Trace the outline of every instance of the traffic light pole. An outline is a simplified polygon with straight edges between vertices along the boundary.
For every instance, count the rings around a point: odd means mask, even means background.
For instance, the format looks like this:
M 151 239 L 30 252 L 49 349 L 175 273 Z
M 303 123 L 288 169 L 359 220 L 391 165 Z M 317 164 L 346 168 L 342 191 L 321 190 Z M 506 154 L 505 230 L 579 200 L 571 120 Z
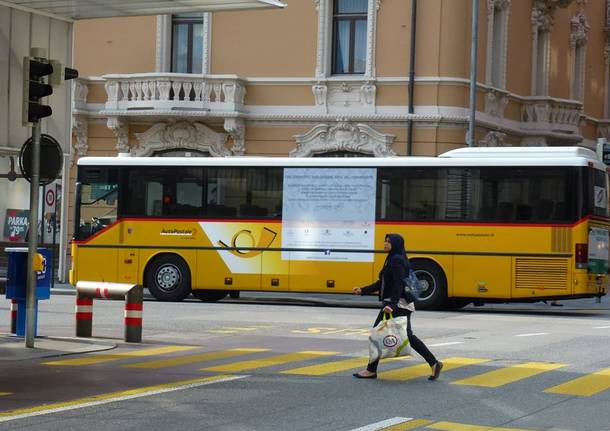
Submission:
M 26 347 L 33 348 L 36 329 L 36 288 L 37 274 L 34 269 L 34 264 L 38 250 L 38 226 L 39 194 L 40 160 L 40 149 L 41 127 L 40 120 L 33 122 L 32 133 L 32 148 L 30 194 L 30 211 L 28 243 L 28 272 L 26 298 Z

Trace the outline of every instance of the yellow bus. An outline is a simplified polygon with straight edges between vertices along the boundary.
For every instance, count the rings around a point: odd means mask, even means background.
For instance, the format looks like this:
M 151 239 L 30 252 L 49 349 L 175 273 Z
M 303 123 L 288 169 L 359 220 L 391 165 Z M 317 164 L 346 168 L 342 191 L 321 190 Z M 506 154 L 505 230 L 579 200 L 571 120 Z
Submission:
M 608 291 L 609 206 L 607 170 L 592 151 L 581 147 L 519 147 L 511 148 L 466 148 L 450 151 L 438 157 L 351 158 L 171 157 L 88 157 L 78 160 L 71 284 L 81 280 L 142 284 L 160 301 L 179 301 L 191 294 L 204 301 L 216 301 L 240 291 L 345 293 L 374 281 L 383 264 L 382 242 L 386 233 L 398 233 L 404 236 L 411 264 L 425 288 L 417 305 L 423 309 L 458 308 L 470 303 L 523 302 L 602 296 Z

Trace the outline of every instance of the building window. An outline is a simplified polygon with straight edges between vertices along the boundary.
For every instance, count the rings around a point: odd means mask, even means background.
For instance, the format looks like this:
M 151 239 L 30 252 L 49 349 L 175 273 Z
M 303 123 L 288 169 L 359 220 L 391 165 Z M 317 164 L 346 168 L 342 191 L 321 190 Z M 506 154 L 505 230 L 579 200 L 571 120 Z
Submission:
M 488 84 L 494 87 L 504 89 L 505 85 L 506 54 L 507 40 L 509 3 L 503 2 L 488 3 L 488 34 L 487 57 L 487 73 L 486 80 Z
M 360 157 L 370 157 L 373 155 L 368 154 L 351 151 L 343 151 L 331 151 L 320 153 L 313 154 L 312 157 L 330 157 L 339 158 Z
M 171 71 L 175 73 L 190 73 L 201 74 L 203 62 L 203 15 L 199 13 L 181 14 L 172 16 L 172 56 Z
M 534 95 L 539 96 L 544 96 L 548 94 L 548 66 L 550 49 L 549 48 L 550 32 L 540 30 L 537 32 L 536 45 L 536 50 L 535 69 L 533 91 L 534 89 Z
M 364 74 L 366 67 L 367 25 L 367 18 L 368 0 L 335 0 L 333 7 L 333 45 L 332 68 L 333 74 Z

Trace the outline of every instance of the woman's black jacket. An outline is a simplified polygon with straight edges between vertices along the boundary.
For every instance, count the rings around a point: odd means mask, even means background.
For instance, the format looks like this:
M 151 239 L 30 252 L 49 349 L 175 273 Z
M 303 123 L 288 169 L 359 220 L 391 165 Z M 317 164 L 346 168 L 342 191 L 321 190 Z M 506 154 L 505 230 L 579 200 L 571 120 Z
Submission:
M 407 259 L 403 256 L 397 254 L 389 257 L 389 260 L 380 273 L 380 278 L 372 284 L 362 288 L 362 294 L 365 295 L 378 292 L 380 301 L 382 301 L 384 306 L 388 305 L 394 310 L 396 309 L 399 299 L 405 296 L 403 280 L 406 276 L 408 272 L 409 266 Z

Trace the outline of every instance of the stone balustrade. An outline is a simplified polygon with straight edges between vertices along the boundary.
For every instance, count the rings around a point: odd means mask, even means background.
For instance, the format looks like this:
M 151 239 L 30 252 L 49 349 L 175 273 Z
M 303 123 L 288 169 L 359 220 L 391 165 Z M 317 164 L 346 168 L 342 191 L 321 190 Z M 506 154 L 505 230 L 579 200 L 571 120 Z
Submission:
M 522 121 L 526 123 L 535 123 L 538 127 L 542 125 L 547 128 L 550 124 L 554 128 L 562 129 L 565 128 L 578 128 L 583 111 L 582 103 L 571 100 L 565 100 L 546 97 L 529 97 L 523 98 L 522 105 Z
M 236 75 L 204 75 L 161 73 L 144 73 L 140 74 L 113 74 L 104 76 L 107 99 L 105 106 L 106 111 L 195 111 L 240 112 L 243 108 L 246 91 L 245 82 Z

